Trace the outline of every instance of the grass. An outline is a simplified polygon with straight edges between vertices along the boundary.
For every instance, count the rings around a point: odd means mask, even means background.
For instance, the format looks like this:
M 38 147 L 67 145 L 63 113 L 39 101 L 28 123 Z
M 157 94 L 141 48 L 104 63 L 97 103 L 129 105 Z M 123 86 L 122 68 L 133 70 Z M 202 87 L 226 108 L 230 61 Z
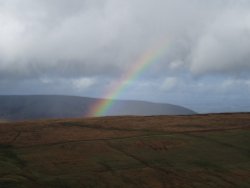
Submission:
M 27 184 L 27 180 L 26 178 L 19 175 L 23 173 L 22 170 L 24 168 L 25 164 L 25 162 L 18 157 L 16 153 L 14 148 L 12 146 L 8 145 L 1 144 L 0 147 L 0 186 L 1 188 L 14 187 L 23 187 L 27 186 L 23 183 L 26 182 Z
M 99 187 L 180 187 L 186 188 L 193 187 L 226 187 L 250 187 L 250 120 L 250 114 L 215 115 L 206 116 L 130 117 L 115 117 L 66 120 L 55 120 L 2 124 L 0 128 L 0 188 L 36 187 L 62 188 Z

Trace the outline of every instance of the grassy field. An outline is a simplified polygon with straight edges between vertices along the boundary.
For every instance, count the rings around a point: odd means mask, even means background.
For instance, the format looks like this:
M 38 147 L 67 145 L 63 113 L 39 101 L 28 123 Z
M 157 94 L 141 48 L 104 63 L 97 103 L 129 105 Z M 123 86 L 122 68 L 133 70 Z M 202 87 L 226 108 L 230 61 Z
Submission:
M 181 187 L 185 188 L 194 187 L 200 188 L 221 187 L 229 188 L 234 187 L 245 188 L 250 187 L 250 114 L 218 114 L 183 116 L 118 117 L 112 117 L 77 119 L 28 121 L 15 123 L 0 123 L 0 188 L 24 188 L 28 187 L 45 188 L 72 188 L 117 187 L 131 188 L 135 187 L 156 188 Z

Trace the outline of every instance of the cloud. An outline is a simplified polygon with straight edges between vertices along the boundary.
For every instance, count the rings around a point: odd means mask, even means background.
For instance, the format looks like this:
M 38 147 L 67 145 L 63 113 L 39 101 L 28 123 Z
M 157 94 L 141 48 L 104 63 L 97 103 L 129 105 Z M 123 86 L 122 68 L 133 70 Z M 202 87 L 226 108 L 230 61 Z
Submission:
M 167 39 L 169 47 L 165 54 L 165 61 L 157 65 L 163 71 L 182 69 L 188 70 L 193 74 L 212 74 L 216 72 L 231 73 L 249 70 L 249 26 L 250 20 L 249 11 L 250 5 L 247 1 L 221 0 L 202 1 L 192 0 L 188 1 L 182 0 L 162 0 L 152 1 L 148 0 L 124 1 L 106 0 L 101 2 L 94 0 L 75 0 L 71 1 L 63 0 L 48 1 L 24 0 L 21 4 L 19 0 L 1 1 L 0 8 L 0 72 L 2 78 L 32 78 L 41 76 L 76 77 L 96 76 L 117 77 L 131 65 L 135 62 L 138 57 L 159 41 Z
M 191 65 L 191 71 L 196 74 L 212 73 L 216 72 L 232 74 L 247 72 L 250 70 L 250 16 L 249 9 L 241 8 L 242 9 L 231 10 L 231 9 L 224 12 L 209 26 L 204 34 L 200 37 L 196 46 L 193 51 Z
M 95 80 L 94 79 L 86 78 L 82 78 L 78 79 L 72 81 L 74 87 L 79 90 L 84 90 L 88 88 L 94 84 L 95 82 Z
M 226 81 L 225 79 L 221 85 L 221 89 L 224 90 L 228 91 L 233 90 L 231 91 L 235 90 L 236 87 L 238 89 L 235 91 L 241 90 L 239 91 L 243 91 L 245 90 L 250 91 L 250 80 L 240 79 L 226 79 Z
M 174 77 L 167 77 L 169 78 L 165 78 L 165 79 L 162 85 L 161 84 L 161 89 L 166 91 L 169 90 L 173 89 L 178 83 L 178 79 Z
M 199 97 L 192 97 L 200 95 L 202 100 L 211 96 L 215 98 L 219 95 L 229 94 L 247 99 L 249 91 L 250 51 L 250 1 L 244 0 L 211 0 L 207 1 L 195 0 L 102 0 L 52 0 L 2 0 L 0 4 L 0 94 L 14 94 L 18 93 L 25 94 L 69 94 L 102 97 L 108 87 L 117 81 L 143 55 L 161 41 L 167 41 L 164 54 L 156 63 L 152 63 L 148 69 L 122 94 L 122 98 L 168 101 L 178 102 L 182 96 L 186 96 L 188 100 L 193 101 Z

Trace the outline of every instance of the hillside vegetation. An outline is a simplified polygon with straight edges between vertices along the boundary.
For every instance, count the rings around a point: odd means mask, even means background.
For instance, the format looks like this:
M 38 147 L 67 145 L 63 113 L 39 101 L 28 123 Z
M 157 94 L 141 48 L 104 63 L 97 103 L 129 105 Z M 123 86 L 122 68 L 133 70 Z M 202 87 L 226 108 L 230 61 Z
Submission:
M 0 188 L 24 188 L 28 187 L 43 188 L 67 188 L 122 187 L 126 188 L 143 187 L 147 188 L 152 187 L 156 188 L 181 187 L 185 188 L 194 187 L 200 188 L 221 187 L 229 188 L 234 187 L 250 188 L 250 114 L 217 114 L 182 116 L 152 116 L 142 117 L 128 116 L 95 118 L 30 121 L 13 123 L 0 123 Z

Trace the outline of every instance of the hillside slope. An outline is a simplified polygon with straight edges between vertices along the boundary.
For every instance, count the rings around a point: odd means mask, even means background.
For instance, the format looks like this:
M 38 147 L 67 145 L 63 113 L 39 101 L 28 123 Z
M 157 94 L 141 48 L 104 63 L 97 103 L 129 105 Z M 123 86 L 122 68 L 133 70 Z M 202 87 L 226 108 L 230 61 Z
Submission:
M 98 99 L 82 97 L 67 96 L 51 95 L 32 95 L 30 96 L 0 96 L 0 119 L 20 120 L 31 119 L 58 118 L 65 118 L 84 117 L 87 113 L 92 105 L 95 104 Z M 193 111 L 183 107 L 169 104 L 161 104 L 139 101 L 116 101 L 113 107 L 108 111 L 106 115 L 173 115 L 194 114 Z
M 212 114 L 210 115 L 176 116 L 124 117 L 112 117 L 77 119 L 32 121 L 0 124 L 0 188 L 7 188 L 83 188 L 113 188 L 117 187 L 144 188 L 152 187 L 157 188 L 165 188 L 174 187 L 183 188 L 218 187 L 222 188 L 243 187 L 250 187 L 250 114 Z

